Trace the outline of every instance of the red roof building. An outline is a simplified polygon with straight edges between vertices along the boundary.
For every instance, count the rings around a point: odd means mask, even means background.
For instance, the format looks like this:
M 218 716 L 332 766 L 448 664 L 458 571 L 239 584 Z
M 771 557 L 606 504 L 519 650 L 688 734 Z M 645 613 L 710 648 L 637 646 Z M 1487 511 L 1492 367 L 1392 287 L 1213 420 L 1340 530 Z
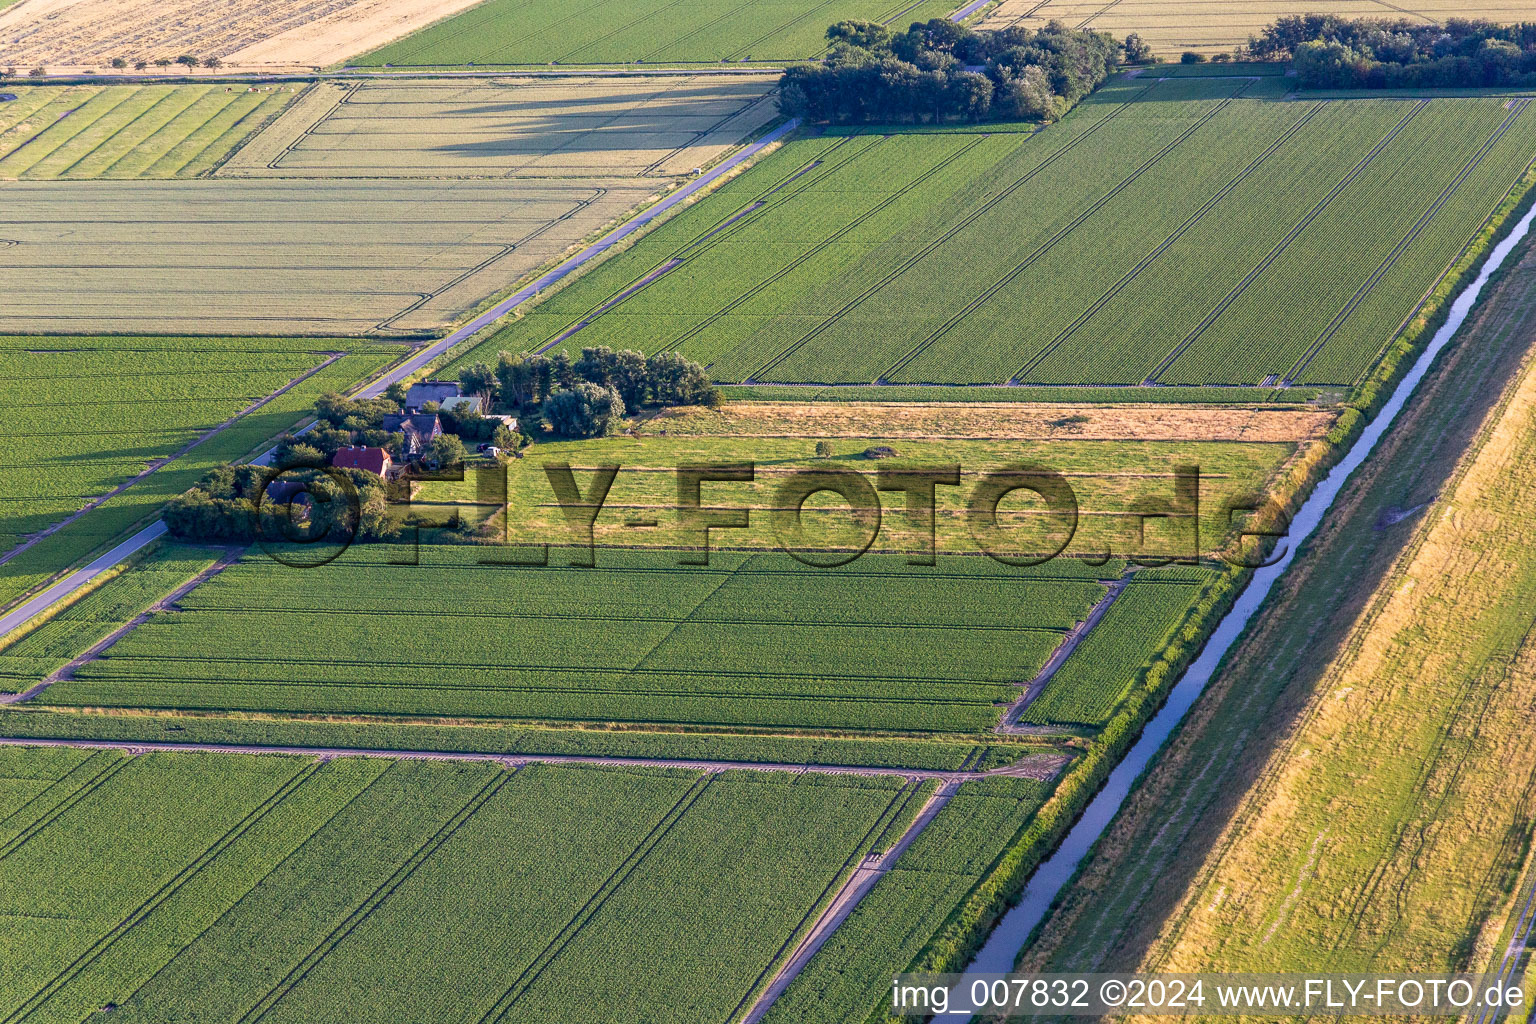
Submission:
M 371 447 L 350 446 L 338 450 L 333 457 L 332 466 L 337 468 L 363 470 L 381 477 L 387 477 L 392 468 L 392 461 L 387 451 L 383 448 Z

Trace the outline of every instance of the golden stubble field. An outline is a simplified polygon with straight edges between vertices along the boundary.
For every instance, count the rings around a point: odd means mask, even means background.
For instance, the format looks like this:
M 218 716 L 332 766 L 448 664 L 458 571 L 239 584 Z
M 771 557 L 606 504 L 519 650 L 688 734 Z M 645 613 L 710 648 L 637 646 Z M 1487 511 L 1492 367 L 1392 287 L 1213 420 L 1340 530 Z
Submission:
M 1090 27 L 1122 37 L 1133 32 L 1142 36 L 1164 60 L 1176 60 L 1183 51 L 1210 53 L 1231 51 L 1280 17 L 1305 14 L 1334 14 L 1348 18 L 1408 19 L 1430 23 L 1455 18 L 1481 18 L 1501 22 L 1529 20 L 1531 8 L 1525 0 L 1411 0 L 1401 4 L 1372 0 L 1324 0 L 1314 3 L 1291 0 L 1083 0 L 1003 0 L 979 21 L 980 28 L 998 29 L 1017 24 L 1038 29 L 1054 19 L 1073 27 Z
M 727 153 L 773 116 L 769 77 L 549 81 L 533 79 L 311 86 L 302 93 L 228 91 L 222 86 L 17 87 L 17 99 L 0 105 L 0 174 L 20 178 L 0 185 L 0 275 L 7 281 L 0 331 L 282 332 L 332 334 L 423 332 L 443 328 Z M 196 180 L 73 180 L 185 176 Z
M 369 50 L 474 5 L 479 0 L 22 0 L 0 11 L 0 62 L 31 67 L 41 65 L 56 73 L 111 72 L 110 62 L 119 56 L 130 63 L 189 55 L 220 58 L 227 70 L 261 71 L 314 69 Z

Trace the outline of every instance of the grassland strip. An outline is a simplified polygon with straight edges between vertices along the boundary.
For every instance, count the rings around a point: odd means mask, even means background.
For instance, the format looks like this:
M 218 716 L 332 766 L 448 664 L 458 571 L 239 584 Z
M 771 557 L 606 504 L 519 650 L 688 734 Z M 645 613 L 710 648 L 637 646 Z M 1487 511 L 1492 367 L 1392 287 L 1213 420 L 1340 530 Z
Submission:
M 1484 158 L 1510 129 L 1516 120 L 1530 105 L 1530 100 L 1522 99 L 1517 101 L 1502 123 L 1465 164 L 1459 172 L 1442 190 L 1430 206 L 1335 316 L 1322 333 L 1283 376 L 1279 386 L 1289 387 L 1328 341 L 1334 336 L 1371 290 L 1392 268 L 1464 181 L 1473 173 Z
M 491 778 L 446 822 L 412 853 L 411 857 L 402 864 L 315 947 L 311 949 L 285 977 L 242 1015 L 238 1024 L 254 1024 L 265 1016 L 279 1000 L 310 972 L 326 955 L 370 913 L 401 885 L 513 776 L 511 772 L 502 772 Z
M 73 978 L 88 967 L 112 945 L 191 879 L 206 868 L 292 793 L 319 768 L 319 762 L 300 766 L 272 793 L 208 847 L 194 860 L 185 866 L 111 929 L 72 961 L 42 988 L 33 993 L 15 1012 L 6 1018 L 4 1024 L 16 1024 L 32 1015 Z
M 1324 109 L 1324 102 L 1318 102 L 1291 125 L 1283 133 L 1177 228 L 1159 245 L 1128 271 L 1018 370 L 1010 379 L 1010 383 L 1019 384 L 1027 373 L 1062 345 L 1098 312 L 1136 279 L 1142 272 L 1242 184 L 1246 179 Z
M 598 887 L 587 900 L 546 945 L 526 966 L 479 1019 L 478 1024 L 493 1024 L 503 1018 L 559 953 L 634 871 L 651 851 L 699 798 L 716 777 L 712 772 L 701 777 L 690 786 L 630 853 Z
M 1197 341 L 1265 270 L 1277 260 L 1302 233 L 1352 182 L 1356 180 L 1377 157 L 1419 113 L 1429 105 L 1429 100 L 1418 100 L 1397 124 L 1322 198 L 1308 212 L 1253 270 L 1240 281 L 1217 305 L 1148 375 L 1143 384 L 1152 385 L 1157 384 L 1157 379 L 1186 350 Z
M 1239 89 L 1193 121 L 1177 136 L 1108 191 L 1102 195 L 1015 265 L 981 292 L 879 376 L 874 383 L 878 385 L 887 384 L 891 375 L 898 373 L 922 354 L 941 337 L 1014 281 L 1039 259 L 1047 254 L 1059 243 L 1181 145 L 1239 96 L 1243 90 Z
M 1350 644 L 1356 616 L 1350 612 L 1390 585 L 1395 565 L 1412 537 L 1410 521 L 1390 522 L 1389 511 L 1417 506 L 1434 497 L 1456 473 L 1458 461 L 1526 355 L 1536 312 L 1536 253 L 1529 239 L 1515 254 L 1451 348 L 1405 410 L 1373 459 L 1349 484 L 1333 514 L 1303 550 L 1297 565 L 1192 713 L 1098 845 L 1021 963 L 1030 970 L 1047 964 L 1074 969 L 1110 969 L 1142 963 L 1178 919 L 1191 912 L 1197 870 L 1216 857 L 1228 823 L 1305 706 L 1319 676 Z
M 999 191 L 927 244 L 911 254 L 897 266 L 869 285 L 809 331 L 785 347 L 747 376 L 744 383 L 752 383 L 829 327 L 838 322 L 900 275 L 943 246 L 967 227 L 981 219 L 1024 187 L 1030 181 L 1107 123 L 1117 117 L 1154 88 L 1157 83 L 1152 83 L 1130 97 Z

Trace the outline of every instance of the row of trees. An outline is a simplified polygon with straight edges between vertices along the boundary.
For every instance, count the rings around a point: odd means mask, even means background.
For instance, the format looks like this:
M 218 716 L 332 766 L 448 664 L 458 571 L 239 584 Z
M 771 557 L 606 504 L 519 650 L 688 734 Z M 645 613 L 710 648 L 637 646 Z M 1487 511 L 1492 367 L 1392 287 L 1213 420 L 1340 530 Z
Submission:
M 1100 84 L 1126 59 L 1140 62 L 1151 58 L 1150 49 L 1137 37 L 1126 46 L 1107 34 L 1070 28 L 1054 20 L 1038 31 L 1023 27 L 979 32 L 943 19 L 933 19 L 896 34 L 882 24 L 860 21 L 842 21 L 827 30 L 832 46 L 823 63 L 789 68 L 781 79 L 780 108 L 785 115 L 834 124 L 1006 120 L 1048 121 L 1059 117 Z
M 279 476 L 271 469 L 247 465 L 222 465 L 211 470 L 192 489 L 166 503 L 161 516 L 173 538 L 195 542 L 250 543 L 259 539 L 271 540 L 327 537 L 367 540 L 388 540 L 398 536 L 399 527 L 389 515 L 387 483 L 369 473 L 355 470 L 290 469 Z M 268 486 L 274 478 L 303 487 L 302 501 L 280 500 L 267 495 Z
M 486 395 L 491 404 L 518 413 L 527 433 L 540 418 L 555 435 L 570 437 L 597 437 L 615 431 L 628 411 L 648 405 L 717 405 L 721 394 L 700 365 L 674 352 L 659 352 L 648 357 L 636 351 L 599 347 L 584 349 L 575 361 L 562 351 L 553 355 L 500 353 L 495 367 L 481 361 L 463 369 L 459 378 L 466 392 Z
M 1344 19 L 1326 14 L 1283 17 L 1248 43 L 1247 54 L 1258 60 L 1290 59 L 1301 88 L 1536 87 L 1536 23 L 1502 26 L 1483 20 L 1449 19 L 1443 26 L 1406 20 Z

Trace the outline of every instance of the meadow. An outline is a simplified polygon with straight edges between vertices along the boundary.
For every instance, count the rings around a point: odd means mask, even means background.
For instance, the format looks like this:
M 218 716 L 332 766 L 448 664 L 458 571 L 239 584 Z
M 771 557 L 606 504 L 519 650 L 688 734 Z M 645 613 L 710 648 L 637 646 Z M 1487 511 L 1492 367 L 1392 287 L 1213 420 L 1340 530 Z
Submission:
M 486 764 L 155 753 L 144 755 L 10 748 L 0 752 L 0 907 L 6 918 L 0 1012 L 6 1020 L 86 1020 L 108 1006 L 123 1020 L 258 1019 L 272 1021 L 550 1021 L 578 1004 L 590 1022 L 726 1020 L 759 983 L 816 906 L 900 813 L 912 784 L 896 779 L 530 766 L 517 770 Z
M 319 394 L 344 388 L 396 358 L 398 347 L 315 339 L 103 337 L 0 337 L 0 369 L 8 382 L 0 423 L 11 440 L 0 460 L 0 509 L 4 510 L 0 552 L 0 603 L 6 603 L 154 514 L 160 504 L 189 487 L 213 465 L 242 458 L 304 417 Z M 235 422 L 110 498 L 109 493 L 238 415 Z M 95 502 L 101 503 L 17 553 L 17 546 Z M 244 415 L 239 415 L 291 383 L 290 389 Z
M 1125 0 L 1112 4 L 1069 0 L 1002 0 L 982 17 L 976 27 L 995 30 L 1016 25 L 1038 30 L 1054 19 L 1075 27 L 1088 27 L 1120 37 L 1135 32 L 1151 45 L 1155 55 L 1174 61 L 1186 50 L 1207 54 L 1232 51 L 1282 16 L 1305 13 L 1332 14 L 1348 18 L 1398 19 L 1402 17 L 1440 23 L 1449 18 L 1476 18 L 1508 23 L 1528 19 L 1531 10 L 1519 0 L 1408 0 L 1404 3 L 1388 3 L 1383 0 L 1321 0 L 1300 5 L 1284 0 L 1257 0 L 1236 4 L 1215 0 Z
M 18 87 L 10 91 L 17 98 L 0 104 L 0 179 L 40 180 L 106 178 L 120 179 L 197 177 L 208 173 L 246 138 L 260 129 L 294 99 L 301 86 L 230 86 L 220 85 L 66 86 Z
M 676 350 L 704 363 L 721 382 L 850 384 L 1225 385 L 1354 385 L 1529 167 L 1536 150 L 1536 114 L 1523 99 L 1285 101 L 1282 79 L 1117 79 L 1044 130 L 833 132 L 792 142 L 595 270 L 535 305 L 458 364 L 507 351 L 608 346 Z
M 826 50 L 826 26 L 847 19 L 883 22 L 904 30 L 908 23 L 944 17 L 955 8 L 949 0 L 737 0 L 724 4 L 669 0 L 488 0 L 466 11 L 351 61 L 347 65 L 372 67 L 649 64 L 665 65 L 726 62 L 773 62 L 816 58 Z

